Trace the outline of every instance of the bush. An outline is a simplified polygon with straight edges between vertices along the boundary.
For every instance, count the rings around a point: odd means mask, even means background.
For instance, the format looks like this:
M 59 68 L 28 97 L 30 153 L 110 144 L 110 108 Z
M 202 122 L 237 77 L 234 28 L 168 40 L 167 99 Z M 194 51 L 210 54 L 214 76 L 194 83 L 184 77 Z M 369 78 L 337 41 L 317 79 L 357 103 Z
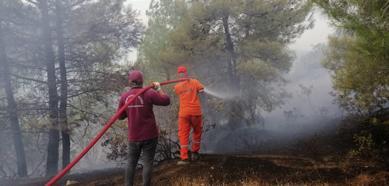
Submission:
M 377 154 L 376 146 L 373 140 L 372 134 L 365 131 L 364 131 L 359 134 L 354 135 L 353 140 L 354 138 L 355 147 L 350 151 L 350 155 L 353 157 L 372 158 L 376 156 Z
M 353 138 L 353 147 L 350 151 L 350 155 L 363 159 L 374 159 L 388 163 L 389 151 L 389 127 L 387 119 L 384 113 L 378 115 L 374 115 L 364 120 L 359 122 L 353 130 L 348 131 L 354 133 Z

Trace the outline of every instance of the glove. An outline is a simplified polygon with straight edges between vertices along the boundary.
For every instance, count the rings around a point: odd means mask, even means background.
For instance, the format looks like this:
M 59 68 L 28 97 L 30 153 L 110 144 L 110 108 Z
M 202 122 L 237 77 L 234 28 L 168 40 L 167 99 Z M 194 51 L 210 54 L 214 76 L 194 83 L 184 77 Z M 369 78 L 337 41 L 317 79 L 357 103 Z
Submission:
M 153 82 L 154 87 L 153 87 L 156 91 L 160 91 L 161 90 L 161 86 L 159 82 Z

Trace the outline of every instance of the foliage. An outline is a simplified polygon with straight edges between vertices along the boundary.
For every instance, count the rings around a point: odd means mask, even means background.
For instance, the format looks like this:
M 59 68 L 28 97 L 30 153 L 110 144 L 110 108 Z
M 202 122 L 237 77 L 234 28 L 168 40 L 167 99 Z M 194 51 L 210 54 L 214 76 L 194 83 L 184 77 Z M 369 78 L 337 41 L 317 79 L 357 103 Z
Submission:
M 330 38 L 329 48 L 327 52 L 327 59 L 323 62 L 325 67 L 329 69 L 333 74 L 334 87 L 337 91 L 336 94 L 341 105 L 349 111 L 364 114 L 387 108 L 389 99 L 389 16 L 388 8 L 389 4 L 387 1 L 374 0 L 370 1 L 356 0 L 342 0 L 338 1 L 324 0 L 326 1 L 313 0 L 332 18 L 334 25 L 338 27 L 341 31 L 339 34 Z
M 179 0 L 160 0 L 151 2 L 149 14 L 150 19 L 148 28 L 140 50 L 139 61 L 144 66 L 153 69 L 148 73 L 167 78 L 171 78 L 177 66 L 181 64 L 187 65 L 191 72 L 207 86 L 225 89 L 231 92 L 235 91 L 240 95 L 237 100 L 229 104 L 223 104 L 223 110 L 221 118 L 227 118 L 231 117 L 229 123 L 236 125 L 240 123 L 252 124 L 260 123 L 260 111 L 270 111 L 282 103 L 281 98 L 285 94 L 277 85 L 284 83 L 281 74 L 288 71 L 291 65 L 292 54 L 287 48 L 287 44 L 309 27 L 311 22 L 307 16 L 311 6 L 305 1 L 287 1 L 283 0 L 271 1 L 255 0 L 225 1 L 219 0 L 190 2 Z M 232 109 L 226 105 L 234 105 Z
M 113 100 L 111 95 L 121 91 L 127 82 L 125 74 L 130 67 L 122 68 L 119 62 L 138 44 L 144 27 L 137 18 L 137 13 L 130 7 L 126 7 L 123 0 L 106 1 L 78 0 L 66 0 L 61 2 L 63 6 L 63 29 L 66 71 L 68 90 L 67 95 L 68 107 L 67 112 L 69 124 L 69 133 L 73 143 L 71 152 L 78 152 L 77 145 L 90 138 L 88 131 L 97 124 L 103 122 L 102 118 L 111 112 L 109 105 Z M 60 45 L 57 38 L 59 34 L 55 18 L 57 13 L 56 0 L 48 0 L 49 6 L 48 22 L 42 24 L 39 6 L 42 0 L 21 1 L 7 0 L 0 2 L 0 25 L 4 31 L 2 35 L 7 48 L 6 54 L 10 62 L 10 72 L 14 96 L 17 103 L 21 128 L 25 145 L 29 169 L 35 171 L 28 173 L 35 176 L 41 175 L 44 164 L 41 160 L 47 157 L 47 152 L 41 148 L 47 145 L 47 130 L 52 129 L 60 130 L 51 126 L 48 117 L 48 85 L 44 43 L 49 38 L 53 40 L 52 45 L 55 57 L 54 63 L 58 68 Z M 3 81 L 0 81 L 1 91 L 0 104 L 1 130 L 4 122 L 8 127 L 8 121 L 4 119 L 4 113 L 6 102 L 3 96 Z M 48 25 L 52 37 L 41 38 L 43 24 Z M 62 80 L 59 75 L 59 69 L 55 72 L 58 80 Z M 59 88 L 63 82 L 56 81 L 55 85 Z
M 368 133 L 367 134 L 363 133 L 362 134 L 356 135 L 354 135 L 354 141 L 356 145 L 356 148 L 350 151 L 350 155 L 354 156 L 358 156 L 366 158 L 371 158 L 375 153 L 375 146 L 374 142 L 372 138 L 372 134 Z

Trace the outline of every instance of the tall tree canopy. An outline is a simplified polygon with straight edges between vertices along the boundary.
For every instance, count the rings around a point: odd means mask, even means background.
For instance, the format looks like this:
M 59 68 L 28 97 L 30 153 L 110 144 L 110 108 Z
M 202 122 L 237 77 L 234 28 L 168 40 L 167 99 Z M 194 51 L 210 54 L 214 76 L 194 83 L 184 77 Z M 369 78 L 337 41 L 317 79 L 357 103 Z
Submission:
M 81 135 L 77 128 L 85 122 L 94 124 L 101 123 L 98 119 L 102 115 L 101 106 L 97 112 L 94 107 L 102 104 L 108 107 L 106 101 L 112 101 L 110 94 L 122 89 L 124 77 L 120 71 L 120 62 L 139 42 L 143 26 L 137 18 L 137 13 L 129 6 L 125 6 L 124 0 L 101 1 L 91 0 L 5 0 L 0 2 L 0 38 L 1 88 L 0 121 L 5 123 L 4 130 L 1 135 L 7 136 L 12 135 L 15 146 L 16 154 L 0 150 L 1 161 L 5 163 L 0 166 L 0 176 L 13 176 L 16 169 L 14 161 L 4 161 L 17 155 L 17 168 L 19 176 L 34 175 L 42 175 L 44 171 L 49 175 L 56 173 L 59 167 L 60 150 L 62 150 L 62 161 L 63 167 L 70 161 L 71 151 L 76 147 L 69 142 L 78 143 L 76 135 Z M 23 149 L 28 151 L 24 159 Z M 41 168 L 46 166 L 46 172 Z
M 188 65 L 198 78 L 203 81 L 209 86 L 223 87 L 239 95 L 235 101 L 221 107 L 228 118 L 230 124 L 244 123 L 249 124 L 260 123 L 260 111 L 270 111 L 280 104 L 280 97 L 284 93 L 273 85 L 284 82 L 281 75 L 289 70 L 293 55 L 286 46 L 312 24 L 309 18 L 310 5 L 307 1 L 285 0 L 266 1 L 262 0 L 217 0 L 197 1 L 169 0 L 160 0 L 151 2 L 149 14 L 150 20 L 140 52 L 139 58 L 141 63 L 152 68 L 154 72 L 159 72 L 162 77 L 169 78 L 174 74 L 176 67 L 180 64 Z
M 323 8 L 328 15 L 332 18 L 334 25 L 342 32 L 330 38 L 329 48 L 327 52 L 327 58 L 324 62 L 325 67 L 329 69 L 333 74 L 334 85 L 339 102 L 349 111 L 365 114 L 380 110 L 388 107 L 389 97 L 389 2 L 381 0 L 373 0 L 369 1 L 359 0 L 340 0 L 336 1 L 328 0 L 314 0 L 318 5 Z

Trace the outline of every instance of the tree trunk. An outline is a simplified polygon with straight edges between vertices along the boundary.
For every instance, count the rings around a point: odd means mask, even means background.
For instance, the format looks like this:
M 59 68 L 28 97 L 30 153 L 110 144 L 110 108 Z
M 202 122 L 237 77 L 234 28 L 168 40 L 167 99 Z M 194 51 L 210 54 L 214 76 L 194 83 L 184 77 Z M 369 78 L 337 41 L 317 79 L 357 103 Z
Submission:
M 68 126 L 67 119 L 67 106 L 68 96 L 67 71 L 65 63 L 65 52 L 64 35 L 64 31 L 63 27 L 64 21 L 63 14 L 64 16 L 62 1 L 60 0 L 56 0 L 56 19 L 58 52 L 58 57 L 60 72 L 60 90 L 61 98 L 60 96 L 59 115 L 59 123 L 61 127 L 62 143 L 63 152 L 62 153 L 62 167 L 64 168 L 70 161 L 70 139 Z
M 166 79 L 167 80 L 171 80 L 171 76 L 168 68 L 167 67 L 163 67 L 164 71 L 165 71 Z
M 2 73 L 4 78 L 4 86 L 6 94 L 7 104 L 7 112 L 9 119 L 11 127 L 14 144 L 15 152 L 16 150 L 17 170 L 18 176 L 23 177 L 27 177 L 27 168 L 24 147 L 19 121 L 17 109 L 17 105 L 15 100 L 12 88 L 12 84 L 10 74 L 10 70 L 6 53 L 5 43 L 3 40 L 3 35 L 0 21 L 0 63 L 2 67 L 3 71 Z
M 49 131 L 49 138 L 47 150 L 48 154 L 47 153 L 46 175 L 49 176 L 53 175 L 57 172 L 58 168 L 59 150 L 59 141 L 58 118 L 58 96 L 56 84 L 55 67 L 55 59 L 52 42 L 50 25 L 50 21 L 48 11 L 48 5 L 47 0 L 39 0 L 39 6 L 41 13 L 42 34 L 42 38 L 44 45 L 46 61 L 47 79 L 48 83 L 49 103 L 49 117 L 51 125 Z
M 228 74 L 230 81 L 235 88 L 238 88 L 238 78 L 236 75 L 236 57 L 234 49 L 234 44 L 233 44 L 231 35 L 228 22 L 229 18 L 229 16 L 227 15 L 222 18 L 224 30 L 225 38 L 225 46 L 227 51 L 229 55 L 228 66 Z
M 229 16 L 225 14 L 222 19 L 225 37 L 225 46 L 229 56 L 228 65 L 228 73 L 230 84 L 234 90 L 236 90 L 240 92 L 240 86 L 239 77 L 237 76 L 236 69 L 236 55 L 233 42 L 232 39 L 229 26 Z M 234 129 L 242 123 L 242 119 L 244 118 L 244 110 L 242 107 L 241 102 L 239 96 L 238 98 L 231 101 L 230 100 L 228 111 L 228 116 L 229 126 L 233 129 Z

